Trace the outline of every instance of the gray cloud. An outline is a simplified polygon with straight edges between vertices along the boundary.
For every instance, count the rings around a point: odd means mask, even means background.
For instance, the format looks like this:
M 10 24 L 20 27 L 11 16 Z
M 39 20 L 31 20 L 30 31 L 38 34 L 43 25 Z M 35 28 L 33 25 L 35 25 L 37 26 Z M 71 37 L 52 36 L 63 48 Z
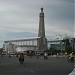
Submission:
M 27 32 L 26 36 L 27 34 L 27 36 L 31 34 L 30 33 L 34 34 L 34 35 L 38 33 L 39 20 L 39 16 L 40 8 L 43 7 L 44 7 L 45 17 L 45 22 L 46 32 L 46 36 L 51 37 L 52 37 L 52 33 L 54 35 L 59 33 L 62 34 L 67 33 L 65 34 L 70 35 L 72 36 L 74 32 L 74 0 L 48 0 L 50 1 L 44 0 L 0 0 L 0 36 L 1 34 L 0 38 L 1 42 L 0 47 L 2 43 L 7 38 L 11 39 L 12 37 L 11 38 L 9 34 L 8 38 L 7 36 L 9 33 L 9 31 L 12 35 L 14 39 L 15 36 L 15 33 L 20 33 L 20 32 L 24 34 L 24 32 Z M 20 34 L 16 34 L 17 36 Z M 20 36 L 18 37 L 22 37 L 24 36 Z M 14 34 L 12 34 L 13 32 Z

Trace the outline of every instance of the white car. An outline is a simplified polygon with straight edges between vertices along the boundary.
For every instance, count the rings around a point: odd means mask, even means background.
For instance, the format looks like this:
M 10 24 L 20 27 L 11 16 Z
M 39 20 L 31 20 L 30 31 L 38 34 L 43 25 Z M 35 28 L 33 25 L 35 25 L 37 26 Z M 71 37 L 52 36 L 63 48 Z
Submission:
M 72 72 L 69 74 L 67 75 L 75 75 L 75 67 Z

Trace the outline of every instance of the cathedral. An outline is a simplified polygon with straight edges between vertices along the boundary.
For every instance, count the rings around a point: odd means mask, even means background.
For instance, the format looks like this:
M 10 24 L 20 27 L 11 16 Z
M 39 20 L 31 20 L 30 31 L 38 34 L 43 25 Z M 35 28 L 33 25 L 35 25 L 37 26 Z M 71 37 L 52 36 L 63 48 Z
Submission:
M 11 40 L 4 41 L 5 45 L 5 51 L 11 52 L 15 52 L 16 50 L 19 51 L 17 50 L 24 51 L 32 50 L 37 51 L 42 51 L 47 49 L 47 40 L 45 36 L 45 29 L 44 16 L 43 8 L 41 8 L 41 12 L 39 14 L 39 25 L 38 36 L 37 37 L 29 38 L 25 39 L 27 38 L 23 39 L 19 39 Z M 11 47 L 11 48 L 10 49 L 10 47 Z M 11 50 L 8 50 L 9 49 Z M 14 51 L 14 49 L 15 49 L 15 50 Z

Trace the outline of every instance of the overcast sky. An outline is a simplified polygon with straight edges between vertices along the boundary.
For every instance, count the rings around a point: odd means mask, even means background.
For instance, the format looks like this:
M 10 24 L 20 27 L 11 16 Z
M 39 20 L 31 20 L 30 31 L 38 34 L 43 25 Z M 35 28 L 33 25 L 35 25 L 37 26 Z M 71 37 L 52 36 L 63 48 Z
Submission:
M 75 4 L 74 0 L 0 0 L 0 47 L 2 47 L 4 41 L 7 40 L 18 38 L 36 37 L 37 37 L 39 25 L 39 18 L 40 8 L 42 7 L 44 8 L 45 20 L 45 27 L 46 37 L 49 39 L 53 39 L 57 38 L 55 36 L 59 34 L 63 35 L 61 36 L 63 37 L 66 33 L 68 37 L 69 36 L 74 36 L 74 2 Z M 58 36 L 59 38 L 61 37 L 59 36 Z

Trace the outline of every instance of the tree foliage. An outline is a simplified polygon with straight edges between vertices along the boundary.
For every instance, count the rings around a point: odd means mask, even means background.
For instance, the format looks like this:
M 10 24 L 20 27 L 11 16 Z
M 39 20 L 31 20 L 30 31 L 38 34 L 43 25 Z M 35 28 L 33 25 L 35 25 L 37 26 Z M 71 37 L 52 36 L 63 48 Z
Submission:
M 72 47 L 69 41 L 69 39 L 66 39 L 65 42 L 65 50 L 67 53 L 71 53 L 72 51 Z

